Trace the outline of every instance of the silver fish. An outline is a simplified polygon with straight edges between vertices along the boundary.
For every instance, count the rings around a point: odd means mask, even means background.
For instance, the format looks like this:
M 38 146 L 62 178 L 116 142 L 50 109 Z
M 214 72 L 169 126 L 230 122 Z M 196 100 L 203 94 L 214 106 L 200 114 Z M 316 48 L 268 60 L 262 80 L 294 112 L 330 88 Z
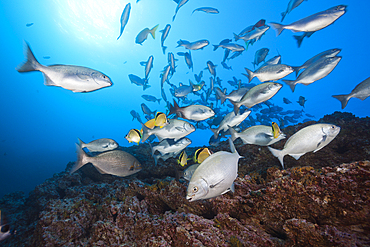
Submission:
M 168 81 L 168 76 L 170 72 L 171 68 L 171 65 L 170 64 L 166 65 L 166 66 L 163 72 L 160 77 L 161 77 L 161 87 L 163 87 L 165 81 L 169 82 Z
M 111 86 L 112 82 L 108 76 L 100 72 L 86 67 L 70 65 L 54 65 L 46 66 L 42 65 L 37 61 L 27 42 L 26 45 L 26 53 L 27 61 L 17 67 L 17 71 L 21 73 L 25 72 L 38 71 L 42 72 L 45 80 L 44 84 L 48 86 L 55 86 L 64 88 L 70 90 L 74 92 L 89 92 L 97 90 L 102 88 Z
M 233 188 L 233 183 L 237 176 L 238 166 L 238 160 L 243 157 L 238 154 L 235 148 L 233 143 L 230 138 L 229 140 L 231 152 L 221 151 L 215 153 L 211 155 L 203 161 L 195 171 L 191 178 L 187 190 L 187 194 L 186 199 L 192 202 L 202 199 L 207 199 L 219 196 L 229 191 Z
M 109 174 L 121 177 L 125 177 L 141 171 L 141 165 L 139 161 L 135 157 L 128 153 L 124 151 L 118 150 L 114 150 L 102 153 L 92 157 L 88 156 L 79 145 L 76 144 L 77 152 L 77 160 L 71 170 L 70 175 L 76 171 L 86 164 L 90 163 L 102 174 Z
M 268 65 L 264 66 L 253 72 L 246 68 L 245 69 L 247 73 L 248 74 L 242 74 L 244 75 L 248 78 L 249 82 L 255 77 L 257 77 L 261 82 L 270 81 L 275 81 L 281 79 L 294 71 L 292 67 L 284 64 L 270 64 L 272 65 Z
M 216 69 L 215 71 L 216 65 L 213 64 L 212 61 L 207 61 L 207 68 L 212 76 L 215 78 L 216 76 Z
M 152 35 L 153 39 L 155 39 L 155 32 L 157 29 L 159 25 L 157 25 L 151 29 L 147 28 L 144 29 L 136 36 L 135 43 L 140 44 L 140 45 L 146 40 L 149 33 Z
M 230 94 L 226 95 L 222 92 L 220 88 L 215 88 L 216 94 L 220 97 L 221 103 L 222 105 L 226 99 L 227 99 L 238 102 L 239 101 L 240 101 L 243 96 L 248 92 L 250 88 L 244 87 L 242 87 L 236 90 L 233 90 Z
M 183 178 L 188 181 L 190 181 L 192 176 L 197 168 L 198 168 L 200 164 L 194 164 L 190 166 L 185 170 L 184 170 L 183 174 Z
M 179 9 L 185 4 L 189 1 L 187 0 L 179 0 L 178 4 L 176 8 L 175 13 L 172 20 L 173 22 L 175 18 Z
M 334 22 L 346 12 L 346 5 L 339 5 L 334 7 L 333 7 L 321 12 L 312 15 L 292 23 L 287 25 L 283 25 L 278 23 L 271 23 L 276 30 L 278 37 L 284 29 L 288 29 L 297 32 L 314 32 L 322 29 L 328 26 Z
M 184 56 L 185 60 L 186 63 L 189 69 L 191 68 L 193 72 L 193 64 L 190 51 L 188 52 L 178 52 L 177 54 L 180 56 Z
M 171 75 L 173 75 L 175 71 L 176 65 L 175 66 L 175 61 L 179 61 L 178 60 L 174 58 L 174 54 L 171 52 L 169 52 L 168 55 L 168 62 L 171 68 Z
M 265 32 L 270 28 L 268 25 L 263 25 L 265 26 L 258 27 L 249 32 L 247 32 L 244 36 L 240 36 L 234 33 L 234 37 L 235 41 L 236 41 L 240 39 L 245 40 L 243 41 L 248 42 L 252 40 L 256 40 L 256 41 L 260 39 Z
M 239 102 L 231 101 L 231 102 L 234 106 L 234 111 L 236 114 L 239 110 L 240 106 L 244 105 L 248 108 L 254 107 L 253 106 L 266 101 L 273 97 L 281 88 L 283 84 L 272 82 L 267 82 L 255 86 L 248 91 L 242 98 Z
M 125 7 L 122 13 L 120 21 L 121 25 L 120 30 L 120 34 L 118 38 L 117 37 L 117 41 L 121 36 L 128 21 L 130 13 L 131 5 L 129 2 Z
M 214 134 L 214 138 L 217 138 L 218 135 L 221 130 L 225 132 L 227 131 L 229 127 L 232 127 L 237 126 L 247 118 L 251 112 L 252 111 L 247 110 L 241 114 L 239 113 L 235 114 L 233 111 L 229 113 L 224 117 L 219 126 L 217 129 L 212 129 L 211 127 L 211 130 Z
M 154 58 L 152 54 L 148 59 L 148 61 L 146 62 L 141 62 L 139 63 L 143 66 L 145 66 L 145 82 L 148 83 L 148 77 L 150 72 L 153 67 L 153 64 Z
M 283 159 L 285 155 L 289 155 L 297 160 L 303 155 L 308 152 L 317 152 L 328 144 L 337 136 L 340 131 L 340 127 L 332 124 L 315 124 L 306 127 L 300 130 L 290 137 L 285 144 L 283 150 L 279 150 L 268 147 L 268 148 L 274 156 L 278 158 L 283 168 L 284 166 Z
M 154 118 L 156 111 L 151 111 L 149 107 L 144 103 L 142 103 L 141 106 L 141 108 L 144 114 L 151 116 L 153 116 L 153 118 Z
M 178 47 L 182 46 L 186 48 L 186 49 L 193 50 L 203 49 L 205 47 L 209 45 L 209 41 L 207 40 L 201 40 L 193 42 L 185 41 L 187 40 L 181 40 L 181 39 L 177 42 L 178 44 L 177 48 Z
M 341 106 L 343 110 L 346 106 L 350 98 L 357 98 L 363 100 L 370 96 L 370 77 L 360 83 L 352 90 L 350 94 L 342 95 L 333 95 L 332 97 L 336 98 L 337 99 L 341 102 Z
M 270 59 L 260 66 L 260 68 L 261 68 L 267 65 L 281 64 L 281 55 L 278 55 Z M 294 69 L 292 66 L 291 67 Z
M 281 22 L 284 20 L 285 16 L 289 13 L 295 8 L 299 6 L 303 1 L 308 1 L 306 0 L 290 0 L 287 7 L 286 11 L 281 13 L 282 17 Z
M 252 144 L 262 146 L 268 146 L 273 144 L 285 138 L 286 137 L 284 133 L 280 133 L 278 137 L 274 138 L 273 132 L 271 126 L 260 125 L 256 125 L 246 129 L 240 133 L 237 133 L 234 129 L 230 127 L 229 129 L 231 136 L 232 140 L 235 141 L 238 137 L 242 140 L 244 144 Z
M 164 47 L 164 42 L 168 35 L 171 28 L 171 25 L 169 24 L 167 24 L 164 29 L 159 31 L 160 32 L 162 33 L 161 38 L 161 45 L 163 53 L 164 55 L 165 53 L 165 51 L 167 47 L 165 45 Z
M 332 72 L 332 71 L 337 65 L 340 62 L 341 58 L 340 56 L 338 57 L 334 57 L 322 58 L 310 66 L 301 73 L 296 80 L 283 80 L 286 84 L 290 86 L 290 87 L 293 93 L 295 89 L 295 87 L 299 82 L 299 84 L 308 85 L 312 83 L 325 77 Z
M 220 12 L 215 8 L 209 7 L 202 7 L 195 9 L 192 13 L 192 14 L 197 11 L 202 11 L 206 13 L 217 14 Z
M 139 86 L 143 86 L 143 90 L 145 90 L 150 87 L 152 86 L 148 85 L 147 81 L 144 80 L 146 79 L 141 79 L 141 78 L 135 75 L 131 74 L 128 75 L 128 76 L 131 82 L 131 83 L 135 84 Z
M 171 107 L 170 112 L 168 115 L 175 114 L 179 117 L 190 120 L 197 121 L 201 121 L 209 118 L 214 116 L 215 112 L 210 108 L 206 106 L 202 105 L 192 105 L 184 107 L 179 107 L 175 100 L 174 103 L 173 107 Z
M 103 152 L 112 150 L 118 148 L 119 145 L 118 144 L 115 140 L 107 138 L 103 138 L 92 141 L 88 143 L 84 143 L 83 141 L 78 138 L 79 146 L 82 148 L 86 148 L 91 152 Z
M 330 49 L 322 52 L 318 54 L 306 61 L 303 65 L 299 66 L 292 66 L 292 67 L 296 73 L 297 76 L 299 72 L 299 71 L 307 68 L 317 61 L 322 58 L 334 57 L 338 55 L 341 51 L 341 49 L 335 48 L 334 49 Z
M 238 45 L 240 44 L 230 43 L 222 43 L 224 44 L 214 45 L 213 44 L 214 48 L 213 51 L 217 50 L 219 47 L 230 50 L 230 51 L 237 52 L 241 52 L 245 50 L 244 46 Z
M 185 121 L 176 119 L 168 119 L 169 124 L 168 124 L 162 128 L 158 127 L 153 128 L 155 129 L 150 129 L 148 128 L 144 125 L 142 125 L 143 133 L 142 138 L 142 142 L 145 142 L 148 138 L 150 136 L 154 134 L 159 139 L 157 140 L 162 141 L 164 139 L 173 139 L 176 141 L 195 131 L 195 127 L 191 124 Z
M 152 156 L 157 151 L 161 153 L 162 156 L 170 153 L 176 156 L 184 149 L 189 145 L 191 144 L 191 140 L 187 138 L 183 138 L 172 144 L 171 145 L 167 139 L 163 140 L 157 145 L 152 147 Z

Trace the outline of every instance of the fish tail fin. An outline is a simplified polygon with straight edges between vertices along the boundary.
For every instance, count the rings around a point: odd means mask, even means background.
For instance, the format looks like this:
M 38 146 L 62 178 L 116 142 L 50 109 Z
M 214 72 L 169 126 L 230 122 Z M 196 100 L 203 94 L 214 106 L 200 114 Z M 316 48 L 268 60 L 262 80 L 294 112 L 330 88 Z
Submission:
M 146 126 L 145 125 L 141 123 L 142 125 L 142 142 L 145 142 L 149 137 L 150 136 L 152 135 L 151 129 Z
M 74 173 L 76 171 L 89 162 L 87 160 L 86 162 L 87 155 L 80 145 L 76 144 L 77 156 L 77 160 L 74 164 L 70 171 L 70 174 Z
M 246 76 L 247 76 L 247 77 L 249 81 L 249 84 L 254 77 L 255 77 L 254 73 L 250 70 L 246 68 L 245 69 L 247 73 L 248 74 L 242 74 Z
M 297 77 L 300 70 L 301 70 L 301 66 L 291 66 L 293 69 L 296 75 Z
M 284 29 L 284 25 L 272 22 L 270 23 L 276 30 L 277 36 L 279 36 Z
M 270 147 L 268 147 L 268 148 L 273 155 L 278 158 L 281 164 L 283 169 L 284 169 L 284 166 L 283 159 L 285 155 L 282 151 L 282 150 L 275 149 Z
M 232 103 L 234 107 L 234 111 L 235 115 L 237 115 L 239 111 L 240 105 L 239 106 L 238 102 L 233 101 L 229 99 L 231 103 Z
M 156 100 L 158 101 L 158 104 L 160 104 L 161 99 Z
M 220 99 L 221 100 L 221 104 L 225 104 L 224 103 L 226 99 L 226 96 L 222 91 L 221 89 L 217 87 L 218 88 L 215 88 L 216 93 Z
M 284 19 L 287 13 L 288 12 L 282 12 L 281 14 L 282 18 L 281 21 L 282 23 Z
M 144 91 L 148 88 L 152 86 L 150 84 L 149 86 L 147 79 L 146 82 L 143 86 L 143 91 Z
M 240 36 L 234 33 L 233 33 L 235 41 L 239 40 L 240 38 Z
M 82 148 L 83 148 L 85 143 L 79 138 L 77 138 L 78 140 L 78 145 Z
M 210 129 L 213 133 L 215 138 L 217 138 L 218 134 L 218 129 L 214 129 L 210 128 Z
M 179 109 L 180 108 L 175 100 L 173 100 L 173 105 L 170 104 L 170 111 L 168 115 L 169 116 L 173 114 L 176 114 L 176 116 Z
M 295 80 L 281 80 L 284 81 L 291 89 L 293 93 L 295 89 L 296 84 L 297 86 L 297 81 Z
M 25 41 L 26 49 L 26 61 L 22 64 L 17 67 L 16 70 L 21 73 L 23 72 L 27 72 L 39 70 L 39 67 L 41 67 L 40 63 L 38 62 L 30 48 L 28 43 L 26 42 Z
M 150 30 L 150 34 L 152 35 L 153 39 L 155 39 L 155 33 L 159 25 L 158 23 L 157 25 Z
M 346 106 L 348 102 L 351 97 L 348 96 L 350 95 L 332 95 L 332 97 L 337 99 L 341 102 L 341 106 L 343 110 Z
M 214 46 L 213 51 L 216 51 L 218 49 L 219 45 L 212 45 Z
M 239 138 L 237 131 L 232 128 L 233 127 L 228 126 L 230 134 L 231 134 L 231 138 L 233 142 L 234 141 L 238 138 Z
M 164 53 L 165 55 L 165 52 L 167 48 L 166 46 L 162 46 L 163 55 Z
M 229 143 L 231 152 L 236 154 L 240 157 L 238 158 L 242 158 L 242 156 L 240 156 L 236 149 L 234 144 L 232 140 L 230 139 L 232 138 L 228 138 Z
M 300 47 L 302 43 L 305 36 L 304 34 L 302 35 L 294 35 L 293 37 L 296 39 L 298 47 Z

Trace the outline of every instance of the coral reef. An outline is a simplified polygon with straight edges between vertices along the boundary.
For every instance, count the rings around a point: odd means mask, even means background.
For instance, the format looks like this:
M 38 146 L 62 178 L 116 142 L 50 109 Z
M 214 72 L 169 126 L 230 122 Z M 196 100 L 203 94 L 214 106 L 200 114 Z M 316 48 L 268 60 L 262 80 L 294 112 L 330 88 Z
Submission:
M 0 199 L 0 208 L 7 214 L 15 234 L 2 242 L 2 246 L 270 246 L 370 246 L 370 161 L 369 131 L 370 123 L 369 118 L 358 118 L 344 113 L 336 113 L 325 117 L 319 121 L 333 123 L 342 127 L 341 133 L 331 144 L 314 154 L 310 153 L 303 156 L 297 161 L 291 158 L 286 158 L 287 170 L 282 170 L 279 162 L 266 148 L 249 145 L 237 145 L 238 152 L 245 157 L 239 161 L 239 175 L 235 182 L 235 193 L 230 192 L 212 199 L 189 202 L 185 199 L 187 182 L 179 177 L 183 168 L 178 166 L 173 158 L 154 167 L 147 144 L 123 149 L 135 155 L 142 163 L 144 170 L 133 176 L 122 178 L 97 173 L 92 166 L 86 166 L 72 175 L 68 173 L 74 163 L 68 163 L 65 171 L 57 174 L 34 189 L 27 198 L 22 192 L 9 194 Z M 311 122 L 287 128 L 283 130 L 289 136 Z M 228 143 L 222 143 L 219 149 L 228 150 Z M 282 148 L 284 142 L 275 144 L 275 148 Z

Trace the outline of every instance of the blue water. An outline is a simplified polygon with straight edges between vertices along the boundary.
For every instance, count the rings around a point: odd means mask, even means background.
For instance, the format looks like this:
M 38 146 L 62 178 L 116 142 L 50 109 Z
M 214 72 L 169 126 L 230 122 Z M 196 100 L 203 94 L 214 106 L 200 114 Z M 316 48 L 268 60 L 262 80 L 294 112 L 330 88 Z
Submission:
M 287 110 L 302 110 L 296 102 L 301 95 L 307 99 L 304 110 L 318 119 L 335 111 L 341 111 L 340 102 L 330 96 L 337 94 L 347 94 L 359 83 L 369 77 L 368 59 L 370 55 L 368 44 L 370 34 L 368 16 L 370 1 L 329 0 L 321 1 L 307 0 L 285 17 L 284 23 L 288 24 L 304 17 L 340 4 L 348 4 L 348 11 L 332 25 L 305 39 L 299 49 L 292 32 L 286 29 L 278 38 L 272 26 L 264 36 L 239 57 L 227 63 L 233 70 L 222 69 L 221 62 L 224 54 L 223 49 L 214 50 L 211 44 L 202 50 L 192 51 L 194 72 L 188 69 L 183 57 L 176 56 L 177 52 L 186 51 L 183 47 L 176 48 L 178 39 L 192 41 L 207 39 L 214 45 L 226 38 L 233 38 L 233 32 L 237 33 L 261 19 L 266 19 L 266 24 L 272 21 L 281 23 L 281 12 L 285 11 L 288 1 L 265 0 L 201 1 L 190 0 L 179 10 L 174 23 L 172 19 L 177 4 L 170 0 L 143 0 L 139 1 L 109 0 L 47 0 L 31 1 L 17 0 L 0 2 L 1 48 L 1 104 L 0 165 L 0 195 L 19 190 L 28 192 L 53 174 L 64 170 L 67 163 L 75 160 L 75 144 L 78 137 L 86 142 L 105 137 L 114 139 L 122 146 L 131 146 L 124 137 L 131 128 L 141 128 L 137 121 L 133 121 L 129 111 L 134 110 L 141 113 L 142 88 L 130 83 L 128 73 L 144 77 L 144 67 L 138 63 L 147 60 L 150 55 L 154 55 L 154 67 L 151 72 L 149 82 L 151 87 L 144 92 L 160 98 L 160 74 L 167 62 L 167 54 L 163 55 L 160 43 L 160 31 L 168 24 L 173 25 L 165 42 L 168 52 L 173 52 L 178 60 L 176 72 L 170 81 L 177 85 L 181 82 L 187 85 L 190 78 L 194 83 L 194 75 L 204 69 L 208 60 L 218 65 L 216 69 L 224 87 L 231 89 L 227 82 L 234 76 L 246 83 L 246 78 L 242 74 L 245 68 L 253 69 L 252 61 L 257 50 L 265 47 L 271 49 L 267 59 L 279 54 L 282 56 L 282 63 L 297 66 L 318 53 L 333 48 L 341 48 L 342 60 L 332 73 L 325 78 L 308 86 L 298 85 L 294 94 L 286 84 L 271 101 Z M 67 64 L 85 66 L 98 70 L 110 76 L 115 85 L 90 93 L 74 93 L 65 89 L 44 86 L 42 73 L 38 72 L 20 74 L 15 69 L 24 59 L 24 40 L 28 42 L 40 64 Z M 361 117 L 370 115 L 370 100 L 351 99 L 344 110 Z M 198 130 L 189 136 L 194 146 L 207 145 L 212 134 L 210 130 Z M 135 37 L 145 27 L 151 28 L 160 24 L 154 41 L 151 36 L 141 45 L 135 44 Z M 130 18 L 122 36 L 118 41 L 121 14 L 128 1 L 132 5 Z M 194 9 L 206 6 L 215 7 L 221 12 L 215 15 L 202 12 L 191 13 Z M 145 102 L 152 110 L 165 111 L 163 99 L 161 103 Z M 204 71 L 204 79 L 209 86 L 209 71 Z M 283 96 L 294 103 L 290 105 L 283 104 Z M 166 93 L 172 103 L 167 84 Z M 295 75 L 291 74 L 286 79 L 294 79 Z M 254 79 L 252 83 L 258 83 L 258 79 Z M 238 44 L 245 45 L 240 40 Z

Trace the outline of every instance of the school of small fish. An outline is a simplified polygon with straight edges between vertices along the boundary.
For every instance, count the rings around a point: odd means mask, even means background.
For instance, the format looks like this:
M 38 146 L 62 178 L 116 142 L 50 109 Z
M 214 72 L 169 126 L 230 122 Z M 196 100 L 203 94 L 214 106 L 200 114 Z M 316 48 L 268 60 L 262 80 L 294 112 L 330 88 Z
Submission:
M 155 165 L 160 158 L 164 161 L 170 158 L 177 158 L 178 165 L 187 166 L 187 160 L 192 160 L 196 163 L 186 168 L 183 177 L 189 181 L 186 198 L 191 201 L 216 197 L 234 189 L 233 184 L 238 172 L 238 162 L 241 157 L 234 146 L 233 141 L 240 138 L 244 144 L 267 146 L 273 156 L 277 157 L 284 169 L 283 159 L 286 154 L 298 159 L 307 152 L 317 152 L 331 142 L 340 133 L 340 127 L 330 124 L 313 124 L 298 131 L 287 140 L 283 150 L 274 149 L 269 146 L 285 138 L 279 126 L 295 123 L 303 114 L 304 110 L 284 111 L 282 107 L 270 103 L 269 99 L 275 96 L 284 85 L 276 81 L 281 80 L 294 91 L 297 84 L 309 85 L 329 75 L 341 60 L 340 49 L 336 48 L 324 51 L 310 58 L 301 66 L 281 64 L 281 54 L 265 61 L 270 51 L 267 47 L 256 51 L 253 62 L 254 72 L 249 68 L 245 68 L 248 85 L 235 77 L 227 83 L 236 89 L 228 94 L 217 74 L 217 68 L 233 70 L 226 62 L 247 52 L 248 47 L 259 41 L 271 27 L 262 19 L 230 37 L 218 42 L 213 41 L 213 50 L 223 49 L 224 53 L 220 68 L 211 61 L 207 61 L 205 69 L 194 75 L 195 82 L 189 80 L 189 84 L 182 83 L 176 85 L 169 81 L 176 71 L 176 64 L 182 56 L 189 70 L 193 71 L 193 64 L 191 52 L 204 49 L 212 43 L 208 39 L 192 40 L 178 39 L 176 49 L 185 49 L 185 51 L 169 52 L 164 42 L 171 33 L 171 24 L 158 24 L 150 29 L 146 27 L 137 33 L 135 43 L 143 45 L 149 34 L 155 39 L 157 28 L 162 27 L 160 46 L 164 55 L 167 51 L 168 60 L 160 76 L 161 98 L 146 94 L 141 95 L 145 101 L 161 104 L 161 100 L 166 104 L 167 112 L 152 110 L 143 102 L 141 106 L 146 121 L 142 121 L 140 114 L 133 110 L 129 113 L 139 122 L 137 129 L 131 129 L 125 137 L 128 142 L 140 143 L 149 140 Z M 18 72 L 39 71 L 43 73 L 46 86 L 57 86 L 76 92 L 89 92 L 112 86 L 112 81 L 108 76 L 96 70 L 81 66 L 67 65 L 40 65 L 26 42 L 26 61 L 17 68 Z M 131 154 L 117 149 L 119 144 L 111 139 L 104 138 L 85 143 L 78 139 L 77 150 L 77 160 L 71 171 L 73 173 L 89 162 L 101 173 L 124 177 L 141 171 L 141 163 Z M 290 24 L 270 23 L 278 35 L 286 29 L 303 34 L 294 36 L 300 48 L 304 39 L 329 26 L 346 13 L 347 6 L 339 5 L 303 18 Z M 217 145 L 227 134 L 231 152 L 221 151 L 214 153 L 209 148 L 199 148 L 190 159 L 185 150 L 192 141 L 186 137 L 198 129 L 211 129 L 209 145 Z M 370 77 L 358 84 L 348 95 L 332 95 L 341 102 L 342 109 L 346 107 L 349 100 L 354 97 L 363 100 L 370 96 Z M 148 60 L 140 63 L 144 68 L 144 78 L 129 73 L 129 81 L 145 90 L 150 87 L 149 76 L 154 64 L 154 55 L 149 55 Z M 125 26 L 130 20 L 131 5 L 129 2 L 122 11 L 118 40 L 125 35 Z M 211 7 L 199 7 L 191 12 L 192 15 L 211 14 L 219 14 L 218 9 Z M 301 4 L 304 0 L 290 0 L 286 9 L 282 14 L 282 19 Z M 174 11 L 173 22 L 181 9 L 189 0 L 174 0 L 177 5 Z M 307 99 L 300 95 L 297 102 L 303 108 Z M 210 75 L 208 83 L 202 79 L 204 70 Z M 283 79 L 291 73 L 297 75 L 295 80 Z M 172 97 L 173 103 L 166 97 L 166 86 Z M 250 117 L 251 111 L 258 111 L 256 118 Z M 283 98 L 284 104 L 294 104 L 289 99 Z M 188 95 L 196 96 L 198 100 L 189 100 Z M 280 120 L 278 124 L 271 119 Z M 315 117 L 307 113 L 306 117 Z M 152 142 L 157 137 L 158 143 Z M 257 84 L 251 84 L 252 79 Z M 262 104 L 268 107 L 262 109 Z M 34 25 L 30 22 L 27 27 Z

